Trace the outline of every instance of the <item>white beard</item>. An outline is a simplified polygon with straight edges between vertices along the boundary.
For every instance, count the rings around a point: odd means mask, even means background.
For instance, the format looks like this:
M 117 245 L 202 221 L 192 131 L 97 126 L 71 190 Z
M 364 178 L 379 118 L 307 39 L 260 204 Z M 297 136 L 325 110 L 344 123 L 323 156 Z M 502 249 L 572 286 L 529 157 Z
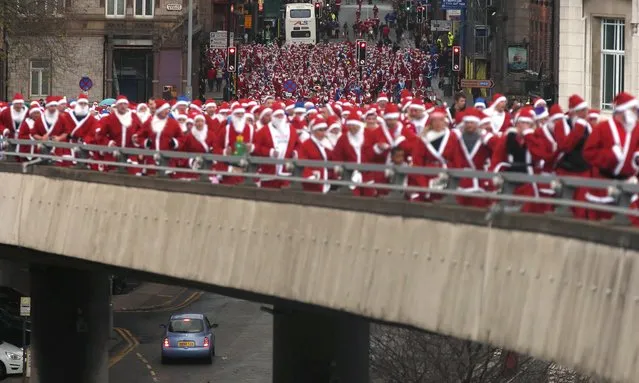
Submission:
M 419 136 L 424 129 L 428 118 L 427 114 L 420 119 L 415 119 L 411 120 L 417 131 L 417 133 Z
M 20 112 L 16 112 L 12 105 L 11 109 L 11 116 L 14 123 L 19 124 L 23 121 L 26 116 L 28 109 L 24 106 Z
M 239 118 L 235 116 L 231 117 L 231 122 L 234 129 L 236 133 L 242 133 L 244 129 L 246 122 L 246 116 Z
M 220 123 L 226 121 L 227 117 L 224 116 L 220 114 L 216 114 L 218 115 L 215 115 L 215 117 Z
M 179 122 L 180 129 L 181 129 L 183 133 L 186 133 L 188 129 L 186 123 L 187 122 Z
M 425 137 L 428 142 L 432 142 L 445 135 L 446 131 L 444 130 L 438 132 L 431 130 L 429 130 L 426 134 L 426 136 Z
M 89 109 L 88 105 L 84 107 L 80 106 L 81 105 L 76 105 L 74 108 L 74 114 L 78 117 L 84 117 L 89 113 Z
M 127 128 L 131 126 L 132 122 L 132 114 L 129 110 L 123 114 L 121 114 L 117 111 L 115 111 L 115 114 L 121 124 L 123 128 Z
M 286 126 L 286 120 L 281 118 L 272 118 L 271 120 L 271 124 L 279 131 L 283 131 Z
M 167 122 L 168 118 L 161 119 L 156 116 L 153 116 L 151 122 L 151 127 L 153 132 L 157 134 L 160 134 L 163 130 Z
M 205 124 L 202 130 L 198 130 L 195 126 L 191 128 L 191 134 L 200 142 L 205 144 L 208 132 L 208 130 L 206 124 Z
M 141 123 L 145 123 L 151 116 L 151 113 L 147 110 L 146 112 L 142 113 L 137 113 L 139 120 L 140 118 Z
M 51 126 L 55 125 L 56 121 L 57 122 L 60 112 L 56 110 L 53 114 L 49 113 L 48 111 L 44 113 L 44 118 L 48 125 L 49 124 Z
M 329 131 L 325 136 L 332 146 L 333 147 L 335 146 L 339 138 L 341 137 L 342 133 L 343 132 L 339 131 L 336 133 L 331 132 Z
M 347 133 L 349 142 L 354 148 L 361 148 L 363 144 L 364 140 L 364 132 L 363 128 L 361 128 L 354 134 L 353 135 L 350 131 Z

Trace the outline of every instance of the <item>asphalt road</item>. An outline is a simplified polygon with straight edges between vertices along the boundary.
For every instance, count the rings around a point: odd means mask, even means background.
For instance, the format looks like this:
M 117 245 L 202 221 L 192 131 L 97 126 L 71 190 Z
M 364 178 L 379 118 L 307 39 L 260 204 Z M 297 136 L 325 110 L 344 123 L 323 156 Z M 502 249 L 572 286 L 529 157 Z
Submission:
M 160 361 L 160 345 L 164 332 L 159 326 L 167 321 L 172 312 L 126 313 L 115 313 L 114 325 L 129 330 L 140 344 L 110 369 L 110 382 L 117 383 L 134 382 L 138 383 L 153 382 L 204 383 L 214 382 L 219 383 L 253 382 L 251 383 L 271 382 L 272 356 L 272 316 L 260 310 L 260 305 L 255 303 L 212 294 L 203 294 L 199 300 L 176 312 L 193 312 L 206 314 L 214 323 L 219 323 L 216 333 L 216 356 L 212 365 L 190 362 L 162 365 Z

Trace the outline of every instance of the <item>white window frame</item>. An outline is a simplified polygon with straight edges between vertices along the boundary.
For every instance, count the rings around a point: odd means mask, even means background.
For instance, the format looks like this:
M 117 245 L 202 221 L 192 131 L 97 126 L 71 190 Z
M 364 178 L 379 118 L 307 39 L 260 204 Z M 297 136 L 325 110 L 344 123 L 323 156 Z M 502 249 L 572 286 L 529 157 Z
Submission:
M 105 0 L 105 13 L 106 17 L 111 18 L 123 18 L 126 16 L 127 0 Z M 114 8 L 112 9 L 114 10 L 113 14 L 109 14 L 108 12 L 109 8 L 109 1 L 113 1 Z M 118 3 L 123 3 L 123 12 L 122 14 L 118 14 Z
M 147 9 L 146 8 L 146 1 L 148 0 L 142 0 L 142 14 L 140 15 L 137 14 L 137 0 L 131 0 L 133 1 L 134 11 L 133 13 L 135 18 L 152 18 L 154 15 L 154 8 L 155 10 L 156 1 L 160 1 L 158 0 L 150 0 L 151 2 L 151 13 L 150 15 L 146 14 Z
M 601 44 L 600 87 L 600 110 L 613 110 L 612 99 L 606 101 L 604 98 L 605 96 L 606 87 L 610 85 L 606 81 L 605 59 L 608 55 L 614 57 L 613 62 L 613 76 L 614 78 L 612 97 L 624 90 L 625 54 L 625 19 L 601 19 Z M 606 34 L 605 36 L 606 26 L 614 26 L 614 45 L 613 49 L 604 49 Z
M 49 80 L 47 85 L 48 91 L 50 91 L 51 87 L 51 71 L 50 62 L 47 60 L 36 59 L 32 59 L 29 63 L 29 90 L 30 98 L 42 98 L 48 96 L 50 92 L 44 92 L 42 91 L 43 85 L 42 76 L 43 72 L 48 71 L 49 73 Z M 32 93 L 32 87 L 34 72 L 38 77 L 38 90 L 37 94 Z M 36 67 L 35 69 L 33 65 L 35 61 L 40 61 L 49 63 L 47 67 Z

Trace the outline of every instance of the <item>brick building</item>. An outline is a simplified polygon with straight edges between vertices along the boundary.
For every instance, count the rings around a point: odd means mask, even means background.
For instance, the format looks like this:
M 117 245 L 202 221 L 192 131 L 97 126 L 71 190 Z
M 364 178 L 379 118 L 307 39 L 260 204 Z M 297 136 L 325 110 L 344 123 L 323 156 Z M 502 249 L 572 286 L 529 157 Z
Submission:
M 613 98 L 618 92 L 624 90 L 639 95 L 639 4 L 633 0 L 560 0 L 559 46 L 559 101 L 565 106 L 570 95 L 575 93 L 583 95 L 584 99 L 595 108 L 610 110 Z
M 183 94 L 186 84 L 186 42 L 187 0 L 37 0 L 48 6 L 52 22 L 61 23 L 61 30 L 54 34 L 44 31 L 40 34 L 37 26 L 25 24 L 25 28 L 15 31 L 9 38 L 8 63 L 9 67 L 8 82 L 9 95 L 19 91 L 30 99 L 39 99 L 51 94 L 56 94 L 74 97 L 80 92 L 79 81 L 85 75 L 92 80 L 93 86 L 89 91 L 90 99 L 97 100 L 122 94 L 135 101 L 143 101 L 152 96 L 162 96 L 165 90 L 172 90 L 174 94 Z M 197 22 L 198 7 L 194 7 L 194 56 L 199 55 L 199 47 L 197 43 L 201 29 Z M 197 66 L 200 60 L 194 59 L 194 91 L 197 92 Z
M 529 28 L 530 32 L 529 61 L 529 68 L 534 71 L 548 74 L 552 69 L 552 57 L 553 53 L 552 44 L 552 24 L 553 0 L 530 0 L 530 24 Z

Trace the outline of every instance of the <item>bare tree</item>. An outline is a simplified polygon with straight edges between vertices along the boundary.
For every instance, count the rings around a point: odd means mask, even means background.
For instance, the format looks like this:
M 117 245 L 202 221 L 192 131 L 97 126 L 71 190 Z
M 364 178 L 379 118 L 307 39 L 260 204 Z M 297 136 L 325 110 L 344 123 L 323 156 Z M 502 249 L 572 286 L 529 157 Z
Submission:
M 376 382 L 393 383 L 542 383 L 603 383 L 603 381 L 581 376 L 575 372 L 552 363 L 517 354 L 506 350 L 479 343 L 431 333 L 384 325 L 373 325 L 371 329 L 371 374 Z

